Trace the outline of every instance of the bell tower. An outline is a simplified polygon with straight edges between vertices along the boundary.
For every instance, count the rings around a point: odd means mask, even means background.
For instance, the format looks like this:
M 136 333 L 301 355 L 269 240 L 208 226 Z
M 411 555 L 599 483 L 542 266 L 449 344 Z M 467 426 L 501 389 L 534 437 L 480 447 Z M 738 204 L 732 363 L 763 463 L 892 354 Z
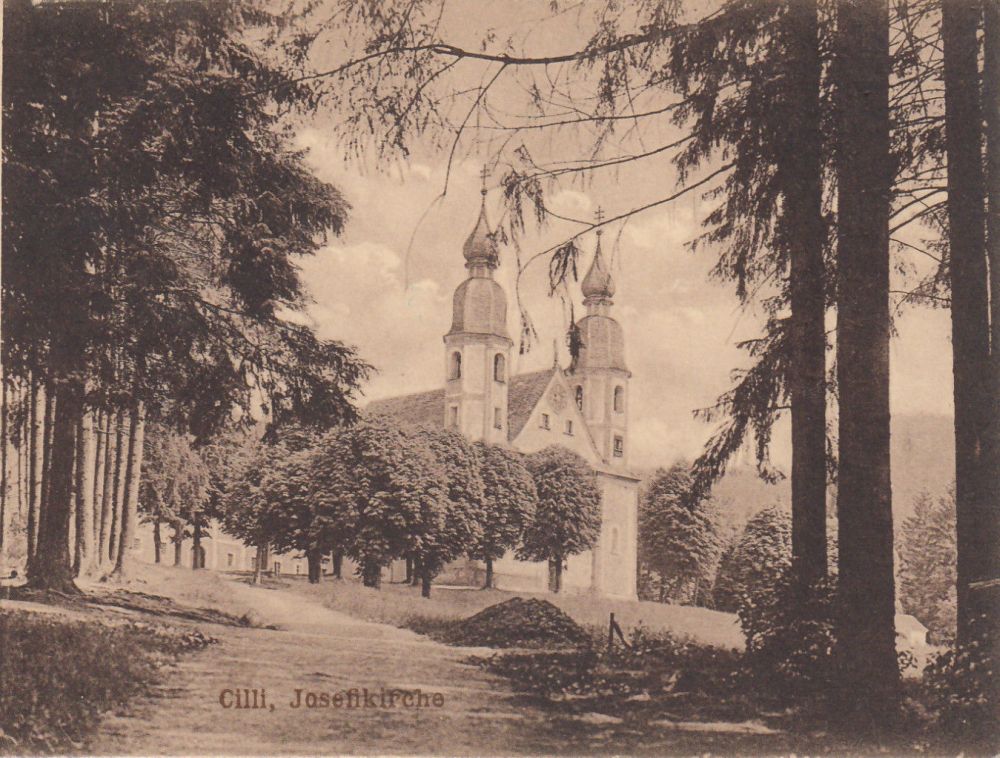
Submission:
M 469 440 L 484 440 L 491 443 L 506 443 L 508 436 L 508 399 L 511 341 L 507 328 L 507 303 L 505 291 L 493 278 L 499 263 L 499 255 L 493 232 L 489 228 L 486 210 L 486 174 L 484 169 L 481 207 L 477 223 L 462 247 L 468 276 L 456 289 L 453 300 L 453 315 L 451 328 L 444 337 L 446 378 L 445 389 L 445 427 L 461 431 Z
M 624 337 L 622 327 L 611 315 L 615 285 L 601 246 L 602 233 L 599 228 L 593 261 L 582 283 L 582 291 L 587 314 L 577 325 L 582 344 L 567 378 L 573 388 L 574 398 L 581 410 L 593 435 L 599 452 L 608 464 L 617 468 L 626 468 L 629 454 L 627 414 L 628 410 L 630 373 L 625 362 Z M 602 221 L 602 213 L 598 209 L 598 222 Z

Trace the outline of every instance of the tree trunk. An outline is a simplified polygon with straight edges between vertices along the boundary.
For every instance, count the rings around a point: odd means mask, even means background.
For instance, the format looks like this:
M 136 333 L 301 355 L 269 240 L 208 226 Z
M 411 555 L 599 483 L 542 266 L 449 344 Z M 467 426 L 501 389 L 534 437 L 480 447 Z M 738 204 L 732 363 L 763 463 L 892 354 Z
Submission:
M 174 547 L 174 566 L 178 567 L 182 566 L 184 534 L 184 524 L 180 520 L 176 520 L 173 525 L 174 533 L 173 537 Z
M 258 585 L 262 583 L 262 578 L 265 567 L 267 552 L 267 548 L 266 543 L 263 542 L 256 547 L 256 558 L 253 576 L 253 584 Z
M 410 584 L 413 580 L 414 569 L 413 560 L 411 556 L 407 556 L 405 560 L 405 569 L 406 573 L 405 578 L 405 583 Z
M 8 468 L 12 458 L 10 447 L 10 426 L 8 422 L 9 403 L 8 398 L 8 385 L 5 374 L 0 369 L 0 414 L 0 454 L 2 458 L 0 462 L 0 563 L 4 552 L 5 544 L 9 541 L 8 534 L 8 522 L 11 510 L 9 492 L 11 481 Z
M 119 549 L 121 545 L 122 511 L 125 498 L 128 451 L 128 435 L 126 431 L 127 416 L 125 410 L 120 410 L 117 415 L 117 424 L 115 444 L 115 462 L 113 476 L 111 532 L 109 544 L 108 561 L 117 566 Z
M 322 556 L 321 552 L 317 550 L 309 550 L 306 554 L 308 570 L 308 582 L 315 585 L 321 581 L 322 569 L 322 564 L 321 560 Z
M 201 544 L 202 532 L 200 517 L 196 515 L 193 527 L 192 556 L 192 570 L 204 569 L 204 564 L 203 549 Z
M 111 551 L 112 530 L 114 518 L 114 487 L 117 480 L 116 473 L 116 460 L 117 452 L 116 441 L 119 433 L 120 421 L 119 413 L 110 410 L 107 414 L 107 426 L 105 436 L 105 456 L 101 522 L 101 531 L 99 557 L 99 564 L 102 568 L 107 564 Z
M 562 556 L 557 556 L 549 560 L 550 586 L 550 590 L 554 593 L 559 593 L 562 588 L 562 580 L 563 560 Z
M 332 561 L 334 579 L 342 579 L 342 573 L 343 559 L 344 555 L 343 552 L 338 550 L 333 552 Z
M 121 539 L 114 574 L 117 579 L 126 579 L 134 561 L 134 544 L 138 521 L 138 501 L 143 452 L 145 420 L 145 409 L 142 401 L 137 401 L 130 414 L 125 481 L 123 496 Z
M 74 568 L 76 576 L 87 573 L 91 570 L 94 556 L 93 547 L 93 492 L 94 452 L 92 428 L 94 419 L 93 414 L 85 411 L 80 415 L 76 437 L 76 480 L 75 484 L 76 506 L 76 546 Z
M 381 583 L 381 567 L 378 563 L 364 563 L 362 572 L 363 586 L 376 589 L 380 589 Z
M 423 598 L 431 598 L 432 572 L 425 567 L 421 573 L 421 594 Z
M 836 628 L 841 703 L 837 713 L 856 729 L 869 732 L 888 726 L 898 714 L 900 683 L 895 649 L 893 551 L 890 469 L 889 350 L 889 251 L 888 228 L 891 178 L 888 99 L 889 59 L 888 6 L 886 0 L 860 0 L 838 3 L 838 25 L 834 66 L 838 96 L 838 282 L 837 371 L 840 407 L 839 418 L 840 459 L 838 485 L 839 574 L 839 609 Z
M 413 558 L 412 570 L 410 578 L 410 582 L 411 586 L 418 586 L 423 567 L 422 563 L 419 559 Z
M 161 564 L 162 559 L 161 538 L 161 521 L 158 516 L 154 518 L 153 525 L 154 553 L 154 561 L 157 565 Z
M 51 448 L 51 469 L 46 501 L 40 515 L 37 549 L 33 569 L 28 578 L 29 585 L 34 588 L 55 590 L 63 592 L 76 592 L 68 543 L 73 482 L 73 462 L 75 447 L 75 432 L 83 407 L 83 386 L 64 365 L 60 376 L 68 377 L 55 385 L 55 410 Z M 76 353 L 77 349 L 63 346 L 64 353 Z M 76 361 L 68 366 L 77 366 Z
M 19 402 L 21 406 L 21 420 L 20 443 L 17 449 L 18 465 L 17 487 L 18 491 L 18 510 L 23 523 L 26 523 L 31 478 L 30 473 L 30 441 L 31 437 L 30 420 L 30 391 L 26 382 L 22 382 L 19 391 Z
M 815 0 L 788 3 L 787 17 L 789 49 L 790 132 L 795 135 L 795 143 L 782 155 L 788 186 L 784 196 L 790 265 L 789 289 L 791 310 L 790 333 L 792 359 L 788 379 L 791 409 L 792 462 L 791 483 L 792 515 L 792 568 L 798 587 L 805 589 L 826 575 L 826 497 L 825 274 L 824 251 L 825 234 L 822 204 L 822 169 L 823 151 L 820 120 L 820 63 L 817 9 Z
M 487 557 L 485 561 L 486 571 L 484 589 L 492 589 L 494 586 L 494 570 L 493 561 L 491 558 Z
M 103 504 L 106 439 L 107 435 L 106 430 L 107 418 L 105 413 L 102 409 L 96 414 L 94 446 L 95 450 L 94 479 L 94 488 L 92 497 L 93 507 L 93 541 L 94 551 L 93 562 L 95 567 L 100 564 L 101 537 L 103 510 Z
M 987 571 L 995 578 L 1000 576 L 1000 0 L 984 0 L 984 52 L 983 87 L 986 135 L 987 252 L 991 281 L 991 359 L 992 367 L 988 406 L 991 410 L 990 453 L 987 463 L 986 481 L 993 483 L 990 493 L 989 511 L 985 516 L 988 520 L 987 529 L 991 532 Z M 1000 612 L 995 605 L 983 604 L 992 619 L 985 625 L 994 631 L 990 643 L 993 671 L 1000 670 Z M 994 677 L 995 687 L 993 692 L 994 708 L 1000 703 L 1000 677 Z
M 989 389 L 989 302 L 985 248 L 985 189 L 981 157 L 982 119 L 979 97 L 977 29 L 980 11 L 980 3 L 967 0 L 953 0 L 942 3 L 942 37 L 944 61 L 948 206 L 955 420 L 957 557 L 958 643 L 971 643 L 978 620 L 986 609 L 976 607 L 970 583 L 989 578 L 996 535 L 991 523 L 992 510 L 989 494 L 992 486 L 987 477 L 989 418 L 992 405 Z
M 27 568 L 30 573 L 37 548 L 37 544 L 42 481 L 42 451 L 44 447 L 44 438 L 42 424 L 44 413 L 44 399 L 41 386 L 37 379 L 32 378 L 28 387 L 29 399 L 29 436 L 26 442 L 29 468 L 27 535 Z
M 42 472 L 42 479 L 40 501 L 41 509 L 45 508 L 48 500 L 51 480 L 52 454 L 52 448 L 54 439 L 56 400 L 54 389 L 51 383 L 46 383 L 44 391 L 45 395 L 43 427 Z

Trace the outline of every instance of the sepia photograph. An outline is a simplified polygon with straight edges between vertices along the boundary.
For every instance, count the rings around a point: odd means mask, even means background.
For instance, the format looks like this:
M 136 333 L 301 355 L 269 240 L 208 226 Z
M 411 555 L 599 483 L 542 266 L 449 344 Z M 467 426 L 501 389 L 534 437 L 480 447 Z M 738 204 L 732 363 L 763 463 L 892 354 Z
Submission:
M 1000 754 L 1000 0 L 3 0 L 0 243 L 0 755 L 132 756 L 307 755 L 506 756 L 992 756 Z

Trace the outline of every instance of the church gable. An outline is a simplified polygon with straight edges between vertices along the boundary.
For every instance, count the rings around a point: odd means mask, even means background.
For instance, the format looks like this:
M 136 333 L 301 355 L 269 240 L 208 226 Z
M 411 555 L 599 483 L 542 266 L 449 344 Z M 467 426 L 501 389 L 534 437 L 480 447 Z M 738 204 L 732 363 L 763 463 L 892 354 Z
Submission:
M 516 434 L 511 424 L 512 445 L 521 452 L 529 453 L 554 444 L 561 445 L 580 455 L 591 464 L 597 466 L 603 463 L 590 431 L 561 372 L 555 368 L 539 374 L 548 374 L 548 380 L 535 396 L 535 400 Z

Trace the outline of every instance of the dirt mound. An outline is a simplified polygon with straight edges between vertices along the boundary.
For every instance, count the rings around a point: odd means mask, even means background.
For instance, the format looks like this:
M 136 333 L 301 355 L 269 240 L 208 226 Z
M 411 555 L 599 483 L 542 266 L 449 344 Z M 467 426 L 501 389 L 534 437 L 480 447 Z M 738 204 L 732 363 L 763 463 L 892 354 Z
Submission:
M 449 635 L 453 644 L 494 647 L 521 647 L 585 644 L 590 640 L 585 630 L 569 616 L 550 602 L 540 599 L 515 597 L 501 603 L 491 606 L 464 620 L 455 623 Z

